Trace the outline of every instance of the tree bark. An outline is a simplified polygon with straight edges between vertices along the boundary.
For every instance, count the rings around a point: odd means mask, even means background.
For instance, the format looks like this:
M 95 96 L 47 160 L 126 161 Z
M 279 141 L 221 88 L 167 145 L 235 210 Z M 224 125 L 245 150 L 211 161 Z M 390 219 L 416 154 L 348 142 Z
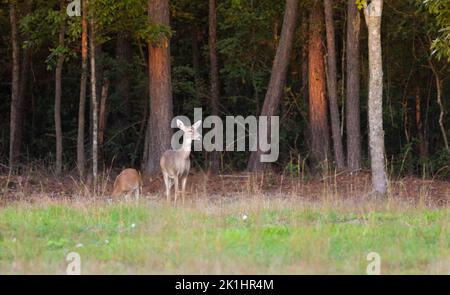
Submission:
M 90 55 L 91 77 L 91 93 L 92 115 L 92 171 L 93 183 L 94 191 L 96 191 L 97 185 L 98 161 L 98 104 L 97 100 L 96 75 L 96 67 L 95 52 L 96 48 L 95 43 L 95 20 L 93 15 L 91 15 L 89 20 L 90 26 L 90 36 L 89 40 L 90 48 Z
M 327 74 L 327 83 L 331 121 L 333 144 L 335 158 L 338 169 L 345 169 L 345 161 L 341 135 L 340 130 L 340 119 L 337 90 L 337 75 L 336 54 L 335 35 L 333 11 L 333 0 L 324 0 L 326 30 L 327 42 L 327 63 L 328 69 Z
M 381 20 L 383 4 L 383 0 L 372 0 L 370 4 L 365 9 L 365 17 L 368 28 L 369 67 L 369 86 L 368 103 L 369 137 L 369 142 L 372 177 L 372 185 L 375 192 L 384 195 L 387 191 L 387 180 L 385 166 L 385 153 L 382 106 L 383 98 L 383 79 L 382 58 L 381 35 Z
M 217 52 L 217 33 L 216 4 L 216 0 L 209 0 L 209 44 L 210 66 L 211 92 L 211 99 L 212 115 L 217 116 L 219 115 L 219 74 Z M 218 151 L 213 151 L 211 154 L 211 159 L 210 168 L 211 172 L 215 173 L 219 172 L 220 159 L 220 155 Z
M 62 71 L 64 60 L 64 54 L 60 53 L 58 57 L 55 73 L 55 105 L 54 114 L 55 124 L 56 146 L 56 168 L 55 172 L 57 176 L 60 176 L 62 171 L 62 153 L 63 149 L 62 138 L 61 115 L 61 109 L 62 75 Z M 65 17 L 61 21 L 59 32 L 59 37 L 58 48 L 64 48 L 65 38 Z M 61 9 L 64 14 L 65 8 L 64 2 L 61 2 Z
M 298 0 L 286 0 L 284 17 L 281 35 L 274 60 L 270 79 L 261 114 L 261 116 L 274 116 L 278 111 L 281 98 L 283 94 L 286 81 L 286 76 L 292 49 L 298 12 Z M 262 153 L 258 145 L 258 150 L 251 153 L 247 168 L 250 171 L 260 171 L 268 168 L 260 160 Z M 270 135 L 270 128 L 267 128 L 269 133 Z M 270 120 L 268 120 L 269 125 L 270 127 Z
M 320 2 L 316 0 L 310 14 L 309 35 L 309 55 L 308 53 L 309 65 L 309 119 L 311 139 L 311 148 L 312 158 L 315 163 L 321 165 L 328 159 L 329 151 L 329 132 L 327 114 L 327 104 L 325 94 L 325 79 L 324 50 L 322 44 L 322 39 L 323 25 L 324 21 L 322 12 Z
M 148 156 L 146 168 L 146 173 L 154 173 L 160 171 L 159 161 L 163 153 L 171 147 L 171 140 L 172 130 L 170 125 L 172 117 L 172 94 L 169 39 L 165 38 L 162 42 L 149 44 L 148 54 L 149 56 L 149 82 L 150 104 L 149 124 L 150 124 Z M 168 0 L 155 1 L 149 0 L 148 6 L 150 21 L 156 24 L 169 26 L 170 22 L 169 4 Z
M 346 114 L 347 146 L 347 166 L 350 171 L 356 171 L 361 169 L 361 142 L 360 119 L 360 64 L 359 60 L 360 54 L 359 38 L 360 34 L 360 17 L 358 9 L 354 0 L 347 0 L 347 35 L 346 39 L 347 59 L 346 67 L 347 72 L 346 87 Z
M 10 139 L 9 162 L 10 169 L 15 169 L 19 157 L 20 151 L 20 147 L 16 144 L 20 141 L 17 137 L 18 127 L 18 113 L 20 112 L 19 93 L 19 86 L 20 73 L 19 56 L 20 52 L 18 30 L 18 24 L 16 6 L 12 1 L 9 5 L 10 11 L 11 32 L 12 42 L 12 64 L 13 62 L 12 72 L 11 104 L 10 121 Z
M 79 112 L 78 117 L 78 123 L 77 146 L 77 164 L 79 173 L 81 178 L 83 178 L 85 173 L 85 153 L 84 149 L 85 131 L 85 120 L 86 98 L 87 83 L 88 63 L 87 59 L 88 57 L 88 49 L 87 32 L 88 28 L 87 23 L 87 0 L 82 0 L 82 14 L 81 18 L 82 30 L 81 44 L 82 66 L 82 70 L 80 86 Z

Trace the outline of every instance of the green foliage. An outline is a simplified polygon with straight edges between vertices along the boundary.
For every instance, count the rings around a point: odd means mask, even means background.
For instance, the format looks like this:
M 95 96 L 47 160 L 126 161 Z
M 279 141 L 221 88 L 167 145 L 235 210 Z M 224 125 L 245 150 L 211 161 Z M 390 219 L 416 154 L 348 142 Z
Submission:
M 447 61 L 450 61 L 450 0 L 424 0 L 423 2 L 427 9 L 429 13 L 435 17 L 435 22 L 438 29 L 439 34 L 433 42 L 432 47 L 433 53 L 438 59 L 447 58 Z
M 367 0 L 355 0 L 355 4 L 356 2 L 357 7 L 359 10 L 363 9 L 367 2 Z

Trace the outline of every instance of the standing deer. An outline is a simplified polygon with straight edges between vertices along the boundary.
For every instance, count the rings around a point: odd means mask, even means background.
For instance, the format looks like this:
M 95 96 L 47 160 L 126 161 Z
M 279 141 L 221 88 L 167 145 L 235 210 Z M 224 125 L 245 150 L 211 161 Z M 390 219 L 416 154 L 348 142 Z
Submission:
M 178 150 L 167 150 L 162 156 L 160 160 L 160 164 L 164 180 L 166 191 L 166 196 L 168 203 L 170 200 L 170 190 L 173 184 L 175 185 L 175 205 L 177 200 L 177 195 L 179 191 L 179 183 L 181 179 L 183 203 L 184 201 L 186 183 L 190 168 L 190 159 L 192 140 L 200 140 L 201 137 L 197 130 L 201 125 L 201 119 L 188 128 L 181 120 L 177 119 L 177 127 L 184 132 L 183 142 L 182 147 Z
M 133 193 L 137 201 L 142 190 L 142 181 L 140 173 L 137 170 L 130 168 L 123 170 L 116 178 L 114 183 L 114 187 L 113 191 L 111 195 L 112 198 L 116 198 L 125 195 L 126 200 L 129 194 Z

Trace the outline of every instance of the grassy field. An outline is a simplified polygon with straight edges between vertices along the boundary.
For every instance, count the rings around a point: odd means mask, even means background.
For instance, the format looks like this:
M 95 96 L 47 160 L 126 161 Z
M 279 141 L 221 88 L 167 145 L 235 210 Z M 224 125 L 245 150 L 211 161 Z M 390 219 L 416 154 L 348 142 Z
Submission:
M 365 274 L 368 263 L 366 256 L 371 250 L 381 255 L 381 273 L 386 274 L 448 274 L 450 266 L 450 235 L 449 228 L 450 212 L 448 207 L 433 207 L 396 200 L 373 202 L 340 201 L 310 202 L 295 199 L 260 195 L 221 200 L 201 198 L 174 208 L 159 200 L 145 199 L 137 203 L 120 202 L 109 204 L 103 201 L 47 201 L 34 204 L 19 202 L 0 208 L 0 274 L 64 274 L 67 266 L 66 255 L 73 250 L 81 255 L 82 274 L 276 274 Z

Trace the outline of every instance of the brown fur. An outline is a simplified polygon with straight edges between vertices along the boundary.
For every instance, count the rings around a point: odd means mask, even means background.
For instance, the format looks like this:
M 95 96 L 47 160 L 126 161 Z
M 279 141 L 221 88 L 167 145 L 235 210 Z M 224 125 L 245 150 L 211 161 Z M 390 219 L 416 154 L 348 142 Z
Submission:
M 132 193 L 135 193 L 136 197 L 141 193 L 142 189 L 142 181 L 140 173 L 137 170 L 130 168 L 123 170 L 116 178 L 114 183 L 114 187 L 113 191 L 111 195 L 113 198 L 118 197 Z

